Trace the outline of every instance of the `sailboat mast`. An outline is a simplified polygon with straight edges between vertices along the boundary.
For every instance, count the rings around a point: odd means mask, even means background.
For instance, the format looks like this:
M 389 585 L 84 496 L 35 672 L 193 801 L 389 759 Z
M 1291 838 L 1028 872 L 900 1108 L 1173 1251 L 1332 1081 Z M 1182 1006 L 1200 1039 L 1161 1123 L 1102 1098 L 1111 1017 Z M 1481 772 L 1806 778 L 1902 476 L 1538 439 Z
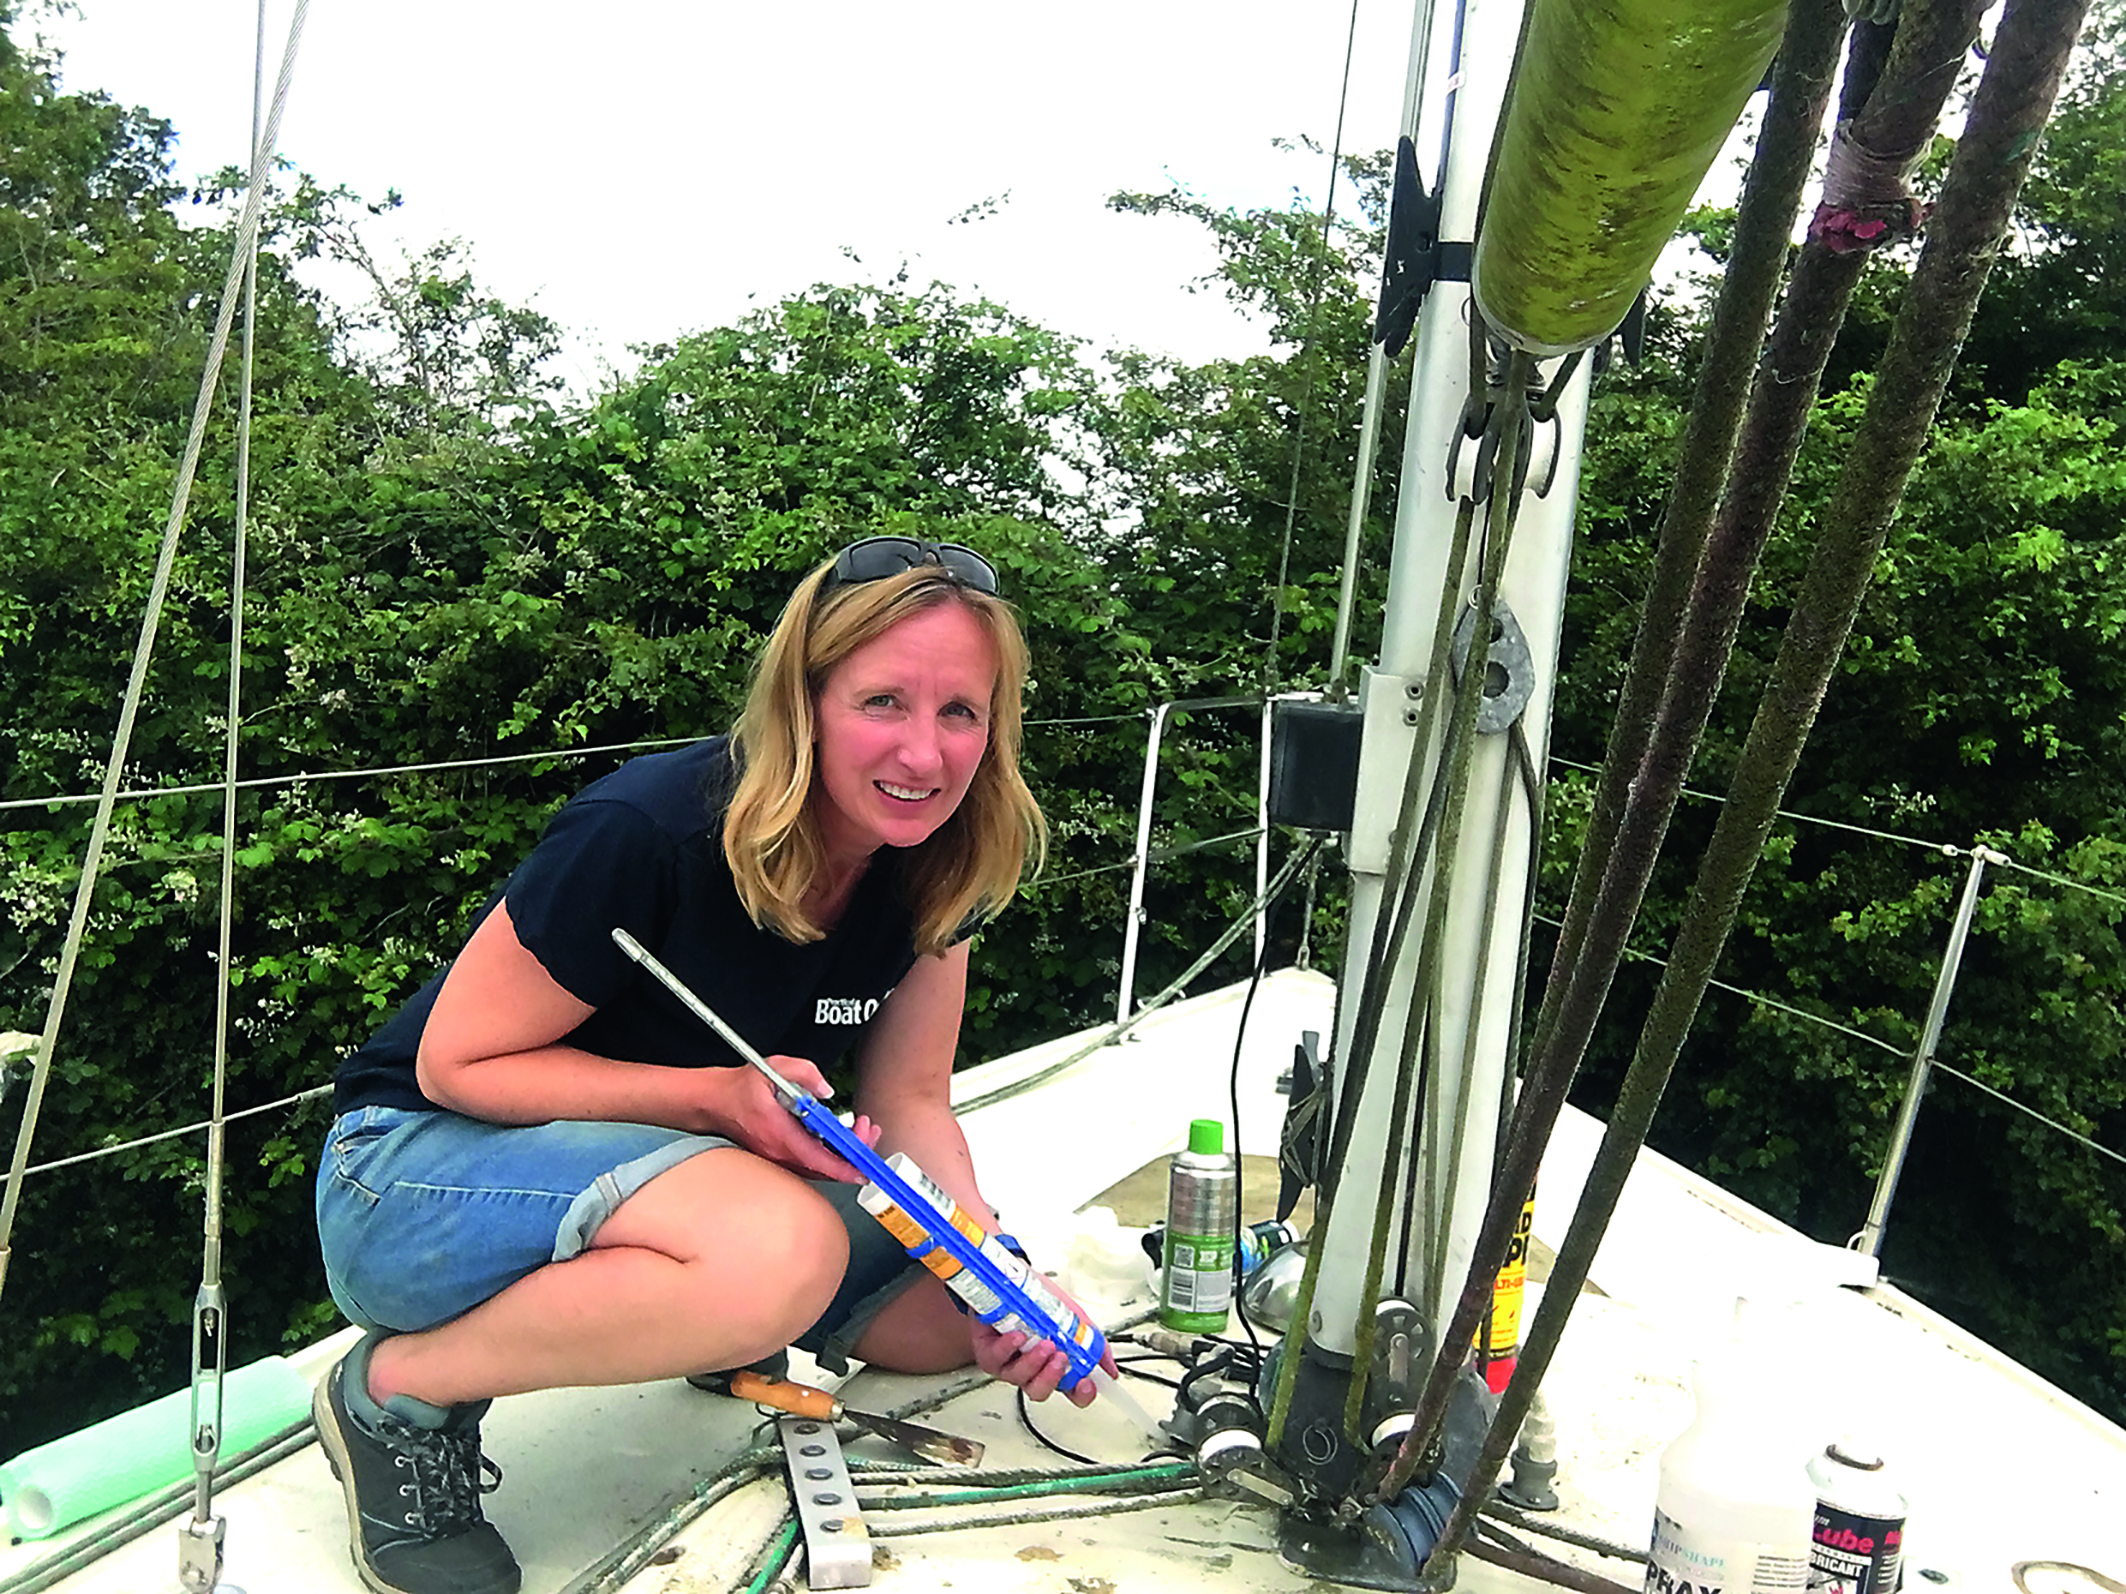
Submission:
M 1339 1103 L 1355 1084 L 1351 1138 L 1339 1169 L 1313 1306 L 1316 1340 L 1332 1353 L 1354 1353 L 1367 1307 L 1364 1288 L 1375 1229 L 1385 1220 L 1394 1236 L 1383 1287 L 1436 1319 L 1442 1279 L 1458 1283 L 1482 1214 L 1497 1133 L 1523 926 L 1518 910 L 1534 860 L 1533 814 L 1512 731 L 1539 771 L 1547 737 L 1586 394 L 1585 372 L 1575 373 L 1551 421 L 1537 428 L 1534 460 L 1498 595 L 1523 647 L 1491 667 L 1502 691 L 1527 695 L 1516 719 L 1481 731 L 1471 753 L 1468 806 L 1457 847 L 1437 860 L 1419 856 L 1420 836 L 1403 836 L 1403 880 L 1391 876 L 1409 783 L 1429 792 L 1443 775 L 1448 704 L 1450 678 L 1431 678 L 1442 605 L 1451 608 L 1450 627 L 1467 625 L 1493 509 L 1478 499 L 1480 438 L 1465 435 L 1464 415 L 1481 416 L 1483 375 L 1473 390 L 1467 273 L 1433 282 L 1419 318 L 1380 662 L 1360 680 L 1365 731 L 1349 856 L 1353 889 L 1343 1007 L 1334 1055 Z M 1473 242 L 1488 152 L 1512 63 L 1521 7 L 1513 0 L 1470 0 L 1460 21 L 1461 50 L 1431 71 L 1426 104 L 1453 97 L 1439 195 L 1441 256 L 1464 261 Z M 1420 959 L 1412 939 L 1387 967 L 1366 966 L 1403 897 L 1418 904 L 1435 885 L 1449 894 L 1430 990 L 1413 989 Z M 1409 1103 L 1426 1133 L 1389 1134 L 1398 1068 L 1413 1039 L 1427 1078 Z M 1390 1210 L 1373 1199 L 1389 1159 Z M 1361 1024 L 1367 1002 L 1379 1003 L 1378 1021 Z M 1371 1065 L 1356 1054 L 1371 1029 Z M 1467 501 L 1470 534 L 1455 537 Z

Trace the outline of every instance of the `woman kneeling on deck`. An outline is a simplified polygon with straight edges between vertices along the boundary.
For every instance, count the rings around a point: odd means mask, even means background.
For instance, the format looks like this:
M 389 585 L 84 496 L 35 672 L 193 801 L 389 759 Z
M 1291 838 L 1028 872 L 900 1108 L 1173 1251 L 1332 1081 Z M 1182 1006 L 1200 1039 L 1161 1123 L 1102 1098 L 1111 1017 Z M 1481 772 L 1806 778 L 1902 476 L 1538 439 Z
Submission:
M 855 1049 L 855 1129 L 882 1152 L 906 1151 L 971 1214 L 990 1217 L 948 1098 L 973 929 L 1009 900 L 1046 827 L 1018 769 L 1026 645 L 987 560 L 957 545 L 883 536 L 855 543 L 801 582 L 762 653 L 736 733 L 632 761 L 572 799 L 481 915 L 458 956 L 342 1066 L 316 1201 L 331 1294 L 366 1334 L 321 1382 L 315 1407 L 322 1444 L 347 1496 L 353 1554 L 366 1583 L 394 1594 L 510 1594 L 521 1582 L 514 1556 L 481 1513 L 480 1419 L 493 1396 L 565 1386 L 620 1384 L 740 1367 L 797 1343 L 835 1367 L 847 1355 L 903 1372 L 939 1371 L 972 1363 L 1044 1399 L 1068 1369 L 1061 1351 L 970 1318 L 855 1201 L 855 1171 L 805 1133 L 771 1089 L 610 938 L 624 927 L 801 1088 L 826 1095 L 818 1064 Z

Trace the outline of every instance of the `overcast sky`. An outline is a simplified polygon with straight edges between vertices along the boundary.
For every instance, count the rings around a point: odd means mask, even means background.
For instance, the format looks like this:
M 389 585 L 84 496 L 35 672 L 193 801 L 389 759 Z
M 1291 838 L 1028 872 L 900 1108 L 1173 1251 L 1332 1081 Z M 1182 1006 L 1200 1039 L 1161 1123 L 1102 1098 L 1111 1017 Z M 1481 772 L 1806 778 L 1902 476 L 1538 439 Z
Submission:
M 1322 191 L 1326 155 L 1278 153 L 1273 139 L 1334 136 L 1350 0 L 1078 0 L 1066 8 L 981 0 L 798 0 L 780 5 L 624 0 L 588 5 L 527 0 L 312 0 L 279 146 L 302 169 L 371 197 L 396 187 L 406 203 L 392 225 L 407 244 L 460 236 L 474 247 L 478 277 L 508 299 L 533 302 L 572 333 L 567 374 L 581 386 L 632 345 L 715 324 L 816 281 L 888 278 L 904 260 L 918 282 L 939 277 L 1098 344 L 1129 343 L 1194 358 L 1258 348 L 1260 340 L 1217 296 L 1187 291 L 1212 258 L 1190 223 L 1109 214 L 1106 194 L 1179 182 L 1214 202 L 1251 207 Z M 146 107 L 176 124 L 181 177 L 242 163 L 249 137 L 257 0 L 79 0 L 79 18 L 43 19 L 40 29 L 65 51 L 64 83 Z M 1369 151 L 1392 143 L 1402 95 L 1410 11 L 1374 0 L 1360 9 L 1344 147 Z M 268 0 L 268 88 L 276 72 L 294 0 Z M 987 220 L 950 224 L 985 199 L 999 201 Z

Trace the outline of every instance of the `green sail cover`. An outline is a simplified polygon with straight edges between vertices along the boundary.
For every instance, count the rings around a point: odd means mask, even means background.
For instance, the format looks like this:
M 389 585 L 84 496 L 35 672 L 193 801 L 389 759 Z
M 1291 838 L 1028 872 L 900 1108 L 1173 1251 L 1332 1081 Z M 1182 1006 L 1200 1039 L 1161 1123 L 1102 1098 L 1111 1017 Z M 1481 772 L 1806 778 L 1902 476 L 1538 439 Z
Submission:
M 1787 0 L 1531 0 L 1534 12 L 1502 126 L 1496 170 L 1475 252 L 1473 291 L 1490 327 L 1519 348 L 1542 357 L 1591 347 L 1620 325 L 1776 50 L 1786 24 Z

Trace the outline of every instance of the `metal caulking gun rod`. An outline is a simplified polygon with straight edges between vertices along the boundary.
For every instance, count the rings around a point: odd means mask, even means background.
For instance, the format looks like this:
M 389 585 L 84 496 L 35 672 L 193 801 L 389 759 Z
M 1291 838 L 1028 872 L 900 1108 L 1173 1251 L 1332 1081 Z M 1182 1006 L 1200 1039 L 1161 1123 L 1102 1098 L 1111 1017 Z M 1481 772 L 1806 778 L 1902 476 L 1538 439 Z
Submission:
M 787 1104 L 809 1094 L 777 1072 L 751 1044 L 682 982 L 626 930 L 616 926 L 610 932 L 614 942 L 627 956 L 648 971 L 718 1035 L 742 1059 L 763 1074 Z

